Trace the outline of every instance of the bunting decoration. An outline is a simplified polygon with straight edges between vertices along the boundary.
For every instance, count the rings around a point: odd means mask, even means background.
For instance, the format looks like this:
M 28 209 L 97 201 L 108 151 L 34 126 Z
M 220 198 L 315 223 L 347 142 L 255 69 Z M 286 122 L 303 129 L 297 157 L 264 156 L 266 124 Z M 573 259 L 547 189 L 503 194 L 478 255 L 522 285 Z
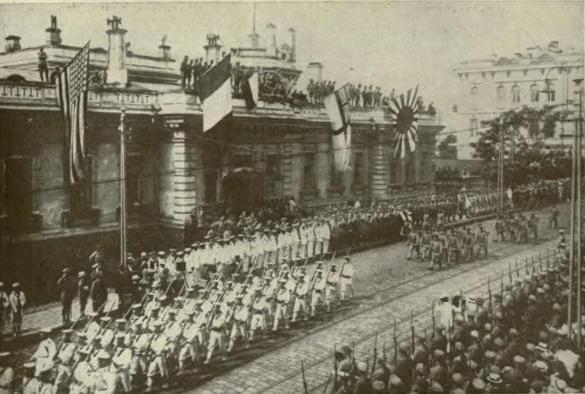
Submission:
M 418 85 L 414 90 L 408 89 L 406 96 L 402 94 L 397 98 L 392 96 L 389 106 L 389 110 L 391 118 L 396 124 L 396 139 L 394 151 L 394 158 L 404 158 L 407 153 L 414 152 L 416 148 L 418 127 L 417 124 L 417 116 L 420 112 L 418 89 Z

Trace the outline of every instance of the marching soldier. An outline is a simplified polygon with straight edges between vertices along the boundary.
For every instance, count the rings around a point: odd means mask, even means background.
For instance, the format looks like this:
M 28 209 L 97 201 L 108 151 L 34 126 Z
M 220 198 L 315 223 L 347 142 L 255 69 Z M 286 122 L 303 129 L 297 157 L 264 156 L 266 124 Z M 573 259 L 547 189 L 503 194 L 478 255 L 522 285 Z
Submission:
M 22 394 L 37 394 L 40 392 L 41 384 L 40 380 L 36 377 L 34 373 L 35 367 L 35 362 L 24 363 L 23 367 L 24 371 L 24 375 L 22 381 Z
M 132 391 L 130 376 L 130 369 L 133 357 L 132 350 L 127 346 L 129 346 L 124 335 L 117 335 L 115 342 L 116 342 L 115 351 L 112 362 L 116 370 L 117 378 L 120 383 L 122 391 L 127 393 Z
M 346 256 L 344 259 L 344 264 L 343 264 L 339 274 L 340 290 L 341 300 L 344 301 L 353 298 L 353 274 L 354 270 L 353 265 L 350 258 Z
M 89 350 L 81 346 L 77 351 L 78 355 L 78 360 L 76 365 L 73 370 L 72 379 L 70 386 L 70 394 L 87 394 L 91 392 L 93 387 L 93 375 L 94 371 L 91 365 L 88 361 Z
M 11 354 L 8 352 L 0 352 L 0 393 L 4 394 L 9 394 L 14 393 L 15 385 L 16 382 L 15 377 L 15 371 L 11 366 L 11 362 L 10 358 Z
M 281 320 L 284 320 L 285 325 L 286 329 L 289 329 L 288 312 L 288 307 L 290 303 L 290 299 L 291 295 L 289 289 L 286 288 L 286 279 L 278 279 L 279 285 L 278 289 L 276 293 L 276 307 L 274 317 L 274 322 L 272 331 L 274 332 L 278 330 Z
M 308 320 L 307 305 L 307 299 L 309 292 L 309 284 L 305 280 L 304 272 L 303 274 L 302 272 L 297 275 L 298 283 L 294 291 L 294 300 L 292 322 L 296 322 L 300 313 L 302 313 L 304 320 Z
M 315 277 L 312 283 L 311 306 L 311 317 L 315 317 L 316 315 L 317 308 L 324 302 L 325 290 L 327 283 L 325 278 L 323 277 L 321 269 L 316 268 Z
M 327 312 L 331 312 L 331 306 L 336 302 L 337 298 L 337 289 L 339 282 L 339 275 L 336 269 L 335 264 L 331 264 L 330 271 L 327 277 L 327 284 L 325 294 L 325 300 Z
M 248 334 L 247 329 L 247 325 L 249 320 L 250 314 L 249 307 L 243 303 L 243 294 L 238 294 L 236 298 L 236 304 L 234 307 L 233 322 L 230 334 L 230 339 L 227 351 L 228 353 L 232 353 L 236 341 L 241 338 L 246 344 L 246 348 L 249 348 Z
M 98 363 L 98 367 L 94 374 L 95 382 L 94 389 L 95 387 L 95 393 L 106 394 L 115 393 L 118 385 L 118 382 L 116 374 L 113 371 L 111 367 L 111 356 L 106 350 L 102 349 L 97 354 Z
M 152 335 L 145 330 L 144 331 L 142 322 L 138 321 L 133 323 L 134 338 L 135 338 L 133 345 L 133 353 L 132 360 L 129 367 L 129 383 L 132 388 L 136 389 L 143 386 L 147 371 L 147 354 Z
M 259 328 L 263 333 L 266 333 L 266 314 L 268 306 L 267 304 L 266 297 L 263 293 L 261 287 L 255 288 L 255 295 L 254 299 L 252 303 L 252 316 L 250 326 L 250 331 L 249 340 L 252 341 L 256 332 Z
M 148 365 L 147 376 L 147 392 L 154 390 L 155 380 L 162 382 L 162 387 L 164 388 L 168 387 L 168 372 L 165 352 L 168 343 L 166 335 L 162 331 L 162 322 L 159 320 L 153 322 L 153 332 L 148 349 L 151 355 L 151 359 Z
M 72 341 L 72 337 L 73 331 L 72 329 L 62 329 L 63 338 L 62 342 L 58 350 L 56 351 L 57 357 L 62 363 L 66 363 L 66 360 L 70 360 L 74 357 L 76 348 L 77 348 L 77 344 Z
M 210 328 L 207 356 L 203 364 L 209 364 L 213 356 L 213 354 L 216 349 L 220 350 L 223 346 L 223 332 L 225 324 L 225 317 L 222 312 L 219 306 L 214 306 L 211 312 L 211 316 L 209 324 Z
M 40 370 L 46 365 L 52 365 L 54 359 L 57 354 L 57 349 L 56 345 L 50 336 L 51 332 L 52 332 L 50 328 L 44 328 L 41 332 L 42 339 L 36 351 L 32 356 L 31 359 L 36 362 L 35 373 L 37 376 Z

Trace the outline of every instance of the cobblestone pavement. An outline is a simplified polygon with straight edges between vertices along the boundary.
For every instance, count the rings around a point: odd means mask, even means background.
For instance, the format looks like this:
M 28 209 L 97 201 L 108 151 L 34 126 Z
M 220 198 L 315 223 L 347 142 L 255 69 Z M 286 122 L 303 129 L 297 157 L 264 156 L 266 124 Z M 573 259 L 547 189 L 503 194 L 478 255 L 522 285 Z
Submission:
M 406 340 L 410 338 L 410 315 L 413 314 L 416 328 L 423 329 L 431 325 L 430 311 L 433 300 L 452 292 L 479 295 L 486 293 L 487 277 L 495 281 L 494 289 L 499 289 L 500 276 L 507 282 L 509 270 L 524 272 L 526 264 L 531 267 L 532 256 L 540 254 L 544 257 L 554 243 L 552 239 L 556 232 L 548 230 L 544 215 L 540 215 L 540 241 L 527 244 L 491 243 L 488 258 L 435 272 L 427 271 L 428 263 L 406 261 L 407 252 L 404 242 L 359 253 L 353 256 L 356 274 L 354 279 L 356 296 L 351 305 L 336 311 L 334 317 L 327 316 L 320 323 L 307 327 L 294 328 L 281 340 L 271 338 L 272 343 L 264 346 L 280 346 L 237 368 L 230 367 L 230 363 L 221 362 L 214 364 L 215 371 L 201 371 L 199 382 L 205 381 L 205 374 L 218 375 L 226 370 L 231 370 L 199 386 L 190 392 L 200 393 L 303 393 L 300 365 L 303 361 L 309 390 L 321 392 L 333 366 L 332 352 L 335 346 L 354 343 L 358 357 L 364 359 L 371 358 L 374 339 L 377 331 L 380 350 L 384 342 L 388 350 L 392 345 L 393 320 L 397 320 L 397 334 Z M 493 235 L 494 220 L 482 224 Z M 562 224 L 566 224 L 566 207 L 562 207 Z M 301 331 L 294 336 L 293 331 Z
M 240 392 L 265 392 L 273 385 L 277 390 L 271 392 L 295 392 L 296 386 L 286 386 L 286 382 L 300 383 L 300 361 L 304 360 L 307 371 L 307 378 L 311 387 L 323 383 L 315 371 L 319 366 L 312 366 L 316 361 L 332 352 L 335 343 L 342 343 L 342 333 L 353 333 L 355 340 L 368 333 L 372 336 L 379 325 L 369 318 L 370 314 L 376 315 L 384 305 L 402 299 L 407 308 L 420 302 L 426 298 L 416 292 L 448 278 L 458 281 L 456 276 L 518 252 L 535 248 L 536 244 L 491 243 L 489 258 L 436 272 L 427 271 L 428 262 L 411 262 L 406 260 L 407 250 L 403 242 L 364 251 L 352 255 L 355 269 L 355 298 L 351 303 L 336 309 L 334 313 L 321 315 L 317 319 L 298 323 L 288 331 L 269 336 L 252 345 L 251 349 L 237 351 L 226 360 L 219 360 L 189 376 L 182 377 L 175 388 L 168 392 L 183 392 L 196 387 L 193 392 L 215 393 Z M 24 315 L 24 332 L 31 332 L 47 326 L 56 327 L 61 324 L 60 303 L 54 303 Z M 19 349 L 16 361 L 20 363 L 27 361 L 35 349 L 34 345 Z M 541 213 L 540 231 L 542 240 L 552 234 L 545 229 L 545 214 Z M 562 206 L 560 226 L 567 223 L 567 206 Z M 494 220 L 481 223 L 493 235 Z M 76 301 L 73 306 L 74 320 L 78 315 L 78 305 Z M 405 317 L 401 306 L 393 316 Z M 384 322 L 391 321 L 393 315 L 384 313 Z M 551 209 L 545 209 L 546 216 Z

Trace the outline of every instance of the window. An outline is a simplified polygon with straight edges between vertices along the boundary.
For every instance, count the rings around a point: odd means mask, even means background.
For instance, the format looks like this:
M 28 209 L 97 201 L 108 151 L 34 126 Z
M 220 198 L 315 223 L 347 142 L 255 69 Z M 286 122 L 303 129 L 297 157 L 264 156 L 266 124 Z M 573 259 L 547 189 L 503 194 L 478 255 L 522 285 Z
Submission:
M 512 98 L 512 102 L 515 103 L 519 103 L 520 101 L 520 88 L 517 84 L 513 85 L 511 90 Z
M 144 180 L 142 176 L 142 170 L 144 163 L 142 154 L 128 154 L 126 160 L 127 160 L 126 173 L 126 189 L 127 205 L 132 206 L 141 205 L 144 201 Z
M 314 167 L 315 155 L 312 153 L 305 153 L 304 156 L 303 180 L 303 188 L 306 190 L 314 190 L 316 185 L 315 184 L 315 178 Z
M 75 184 L 70 185 L 70 212 L 75 217 L 85 217 L 89 210 L 93 204 L 93 157 L 87 155 L 85 165 L 86 165 L 85 176 L 83 179 Z
M 478 87 L 474 85 L 471 89 L 470 92 L 471 96 L 477 96 L 479 91 L 479 88 Z
M 266 173 L 267 190 L 269 194 L 274 195 L 277 189 L 277 182 L 280 176 L 280 165 L 279 156 L 275 154 L 270 154 L 265 157 Z
M 237 167 L 252 167 L 252 162 L 253 162 L 251 154 L 236 154 L 232 155 L 232 166 Z
M 24 220 L 30 216 L 32 212 L 32 191 L 33 161 L 29 158 L 19 156 L 7 158 L 4 165 L 5 172 L 4 176 L 5 184 L 4 191 L 5 211 L 12 220 L 16 221 Z
M 497 96 L 497 101 L 500 103 L 504 102 L 506 97 L 504 85 L 499 85 L 497 88 L 496 94 Z
M 537 84 L 535 83 L 530 86 L 530 94 L 531 102 L 535 103 L 539 101 L 539 89 Z
M 362 187 L 365 185 L 364 174 L 364 152 L 357 152 L 354 157 L 353 174 L 353 187 Z
M 477 118 L 471 118 L 470 121 L 470 133 L 472 137 L 476 135 L 478 131 L 479 126 L 479 122 Z

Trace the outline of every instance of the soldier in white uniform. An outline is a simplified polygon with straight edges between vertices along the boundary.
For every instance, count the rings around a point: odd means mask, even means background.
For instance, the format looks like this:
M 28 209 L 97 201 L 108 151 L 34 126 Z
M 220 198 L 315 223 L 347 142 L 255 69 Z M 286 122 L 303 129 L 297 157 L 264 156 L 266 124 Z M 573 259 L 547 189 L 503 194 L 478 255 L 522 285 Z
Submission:
M 115 394 L 116 392 L 118 380 L 116 375 L 113 371 L 111 367 L 111 355 L 103 349 L 98 352 L 97 358 L 99 365 L 97 369 L 94 374 L 95 383 L 94 388 L 96 394 Z
M 151 338 L 149 349 L 152 355 L 151 360 L 148 366 L 147 377 L 147 391 L 152 391 L 154 388 L 155 379 L 158 378 L 163 382 L 162 387 L 165 388 L 168 386 L 168 372 L 165 351 L 167 347 L 167 337 L 162 331 L 162 322 L 158 320 L 153 323 L 154 331 Z
M 182 333 L 182 337 L 184 342 L 180 349 L 178 361 L 179 365 L 179 373 L 185 372 L 187 363 L 189 362 L 193 364 L 198 360 L 199 354 L 199 347 L 203 344 L 201 325 L 195 315 L 195 309 L 187 311 L 188 319 L 185 323 Z
M 326 278 L 323 277 L 322 270 L 318 269 L 312 286 L 311 303 L 311 317 L 315 317 L 317 309 L 324 301 L 325 292 L 326 284 Z
M 340 274 L 340 286 L 341 300 L 344 301 L 353 298 L 353 265 L 349 257 L 345 257 L 345 261 L 342 267 Z
M 210 328 L 207 357 L 204 364 L 209 364 L 213 355 L 214 351 L 217 349 L 221 349 L 223 345 L 223 332 L 225 324 L 225 317 L 218 305 L 212 309 L 212 314 L 210 324 Z
M 295 296 L 293 310 L 292 323 L 296 322 L 300 312 L 303 314 L 303 318 L 306 320 L 308 319 L 307 306 L 307 299 L 309 292 L 309 283 L 305 281 L 305 277 L 303 273 L 298 273 L 297 278 L 298 282 L 294 294 Z
M 239 294 L 236 298 L 236 304 L 234 307 L 234 311 L 232 321 L 232 325 L 230 335 L 230 339 L 227 351 L 229 353 L 233 350 L 236 341 L 240 338 L 246 343 L 246 348 L 249 348 L 248 333 L 247 329 L 250 316 L 249 306 L 243 304 L 243 294 Z
M 339 275 L 334 264 L 331 264 L 330 271 L 327 276 L 327 284 L 325 294 L 325 301 L 327 312 L 330 312 L 332 305 L 336 302 L 337 298 L 337 294 L 339 281 Z
M 129 348 L 124 335 L 117 335 L 115 342 L 116 343 L 114 357 L 113 355 L 112 361 L 117 373 L 117 377 L 120 383 L 122 391 L 127 393 L 132 391 L 132 387 L 130 377 L 130 371 L 133 355 L 132 350 Z
M 33 362 L 23 364 L 24 371 L 24 375 L 22 381 L 22 394 L 38 394 L 40 390 L 41 386 L 41 382 L 38 378 L 34 376 L 35 366 L 35 362 Z
M 250 326 L 250 330 L 249 341 L 253 340 L 255 333 L 259 329 L 264 333 L 266 333 L 266 321 L 265 316 L 267 307 L 266 298 L 262 291 L 261 287 L 255 288 L 255 296 L 252 302 L 252 308 L 251 312 L 252 314 Z
M 10 394 L 14 393 L 15 385 L 15 373 L 14 369 L 10 366 L 11 362 L 10 358 L 11 354 L 8 352 L 2 352 L 0 355 L 0 393 L 5 394 Z
M 35 374 L 38 378 L 39 374 L 39 371 L 45 367 L 48 364 L 52 366 L 53 360 L 57 353 L 57 348 L 55 343 L 51 337 L 50 339 L 51 330 L 50 328 L 46 328 L 41 331 L 42 339 L 36 351 L 32 356 L 31 359 L 36 362 L 36 370 Z
M 114 331 L 110 327 L 111 317 L 105 316 L 99 319 L 102 324 L 102 329 L 100 333 L 100 345 L 102 349 L 108 348 L 113 344 L 114 336 Z
M 88 394 L 92 392 L 93 386 L 93 369 L 88 361 L 89 351 L 85 348 L 80 347 L 77 352 L 78 354 L 78 360 L 73 372 L 73 378 L 70 387 L 70 394 Z
M 285 324 L 286 329 L 289 329 L 288 312 L 288 308 L 290 303 L 290 299 L 291 295 L 289 290 L 286 286 L 286 279 L 279 279 L 279 284 L 278 289 L 276 293 L 276 308 L 275 310 L 273 327 L 272 331 L 277 331 L 280 323 L 283 319 Z
M 143 330 L 142 322 L 135 322 L 133 326 L 134 336 L 133 348 L 134 350 L 131 364 L 129 369 L 130 379 L 130 385 L 135 389 L 140 387 L 144 384 L 144 380 L 147 370 L 147 353 L 151 338 L 151 334 Z

